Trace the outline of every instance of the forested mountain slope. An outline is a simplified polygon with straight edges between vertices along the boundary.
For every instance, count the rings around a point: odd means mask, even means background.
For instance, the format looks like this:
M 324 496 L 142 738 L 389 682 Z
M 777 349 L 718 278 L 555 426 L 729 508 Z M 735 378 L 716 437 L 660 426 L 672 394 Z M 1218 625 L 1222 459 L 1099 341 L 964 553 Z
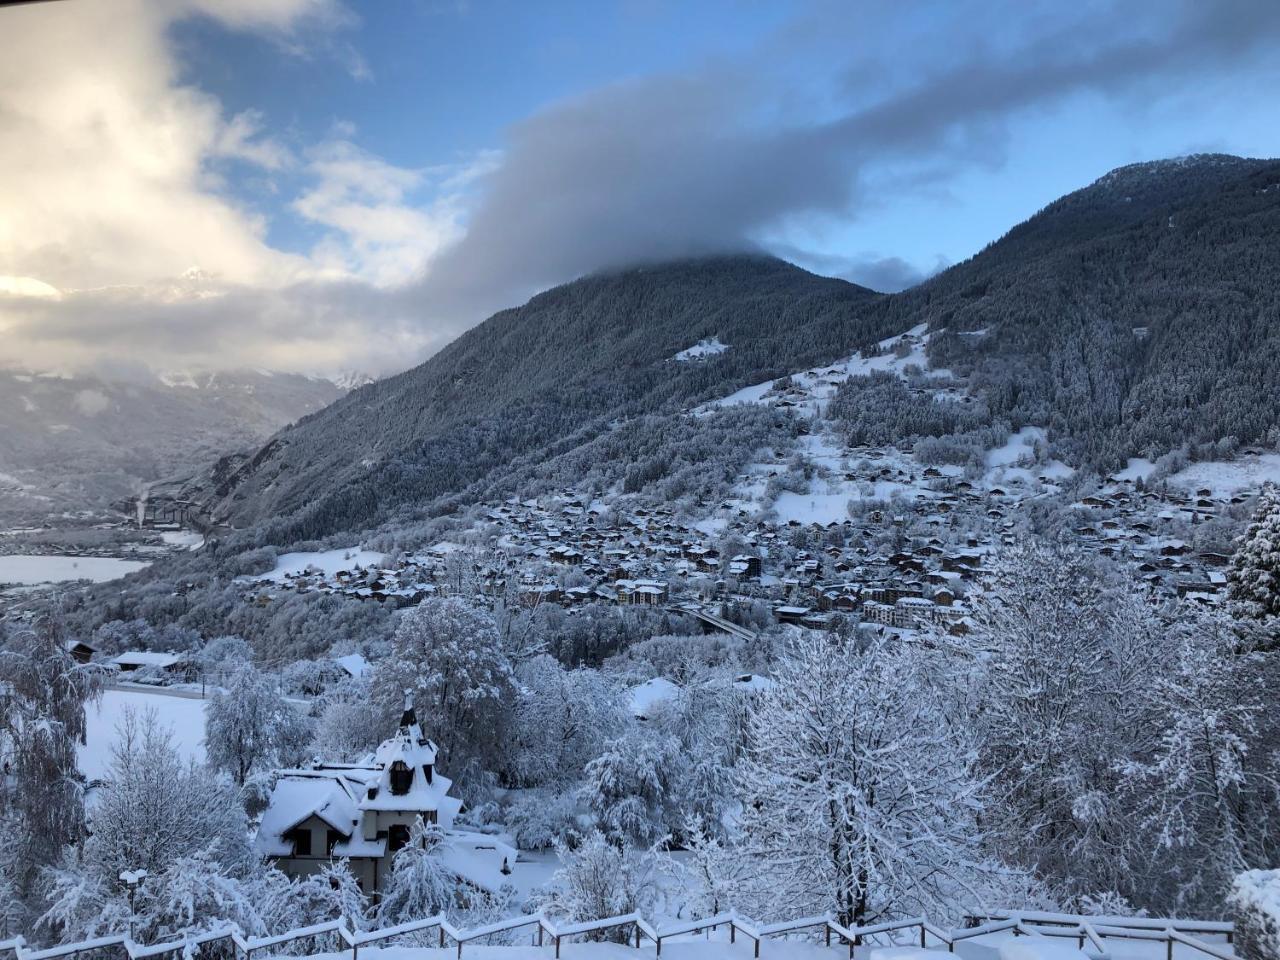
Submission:
M 1263 440 L 1280 418 L 1280 163 L 1212 155 L 1124 167 L 1052 204 L 971 259 L 903 294 L 880 295 L 840 281 L 820 278 L 776 259 L 754 256 L 721 257 L 632 269 L 582 279 L 539 295 L 522 307 L 495 315 L 418 368 L 364 388 L 278 435 L 252 459 L 225 461 L 205 494 L 214 510 L 241 527 L 270 521 L 269 541 L 283 542 L 371 526 L 495 474 L 517 458 L 559 455 L 596 437 L 620 418 L 675 409 L 841 356 L 888 335 L 927 323 L 931 364 L 967 377 L 993 419 L 1048 428 L 1060 456 L 1079 466 L 1110 470 L 1129 456 L 1159 454 L 1187 443 Z M 673 362 L 676 354 L 710 337 L 730 347 L 696 362 Z
M 884 305 L 903 327 L 927 319 L 935 332 L 930 343 L 931 362 L 971 376 L 971 387 L 985 391 L 993 416 L 1049 427 L 1065 456 L 1079 464 L 1111 470 L 1128 456 L 1158 454 L 1187 443 L 1208 444 L 1229 436 L 1245 442 L 1261 441 L 1280 420 L 1280 163 L 1207 156 L 1124 167 L 1056 202 L 974 258 Z
M 522 307 L 497 313 L 417 368 L 362 388 L 277 435 L 252 460 L 222 464 L 212 493 L 214 508 L 239 527 L 272 520 L 272 540 L 282 541 L 371 526 L 410 506 L 455 491 L 522 456 L 560 444 L 582 442 L 608 429 L 611 421 L 641 413 L 681 408 L 749 382 L 775 377 L 885 335 L 885 319 L 860 309 L 879 295 L 844 281 L 818 277 L 775 258 L 744 255 L 693 260 L 595 275 L 539 294 Z M 704 361 L 678 362 L 674 355 L 712 336 L 730 348 Z

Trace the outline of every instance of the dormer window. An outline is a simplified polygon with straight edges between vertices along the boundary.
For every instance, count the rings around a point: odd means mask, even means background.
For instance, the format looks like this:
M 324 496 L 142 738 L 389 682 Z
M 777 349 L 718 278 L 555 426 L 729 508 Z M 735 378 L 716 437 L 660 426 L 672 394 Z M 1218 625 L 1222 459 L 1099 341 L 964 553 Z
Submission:
M 411 787 L 413 779 L 413 770 L 402 760 L 397 760 L 391 764 L 389 771 L 390 789 L 393 795 L 403 795 L 408 793 Z
M 431 764 L 423 764 L 423 770 L 426 783 L 430 785 L 433 781 L 433 770 Z

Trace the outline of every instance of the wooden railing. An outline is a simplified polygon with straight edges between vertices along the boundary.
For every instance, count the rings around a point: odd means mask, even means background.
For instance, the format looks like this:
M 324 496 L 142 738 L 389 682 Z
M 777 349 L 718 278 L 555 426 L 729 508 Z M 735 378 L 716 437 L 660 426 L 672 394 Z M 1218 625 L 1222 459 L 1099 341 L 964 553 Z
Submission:
M 829 947 L 835 942 L 846 945 L 851 959 L 856 947 L 880 937 L 896 943 L 895 937 L 905 932 L 922 948 L 935 947 L 954 952 L 957 943 L 1011 930 L 1014 936 L 1071 938 L 1090 960 L 1112 960 L 1104 945 L 1107 937 L 1165 942 L 1169 960 L 1177 943 L 1219 960 L 1238 960 L 1231 948 L 1233 924 L 1210 921 L 1070 915 L 1039 912 L 973 913 L 966 918 L 968 926 L 946 931 L 922 916 L 846 928 L 829 915 L 761 925 L 732 911 L 712 916 L 658 927 L 636 913 L 572 923 L 559 922 L 540 914 L 523 915 L 468 929 L 456 928 L 443 914 L 370 931 L 352 930 L 344 920 L 335 920 L 265 937 L 244 937 L 236 928 L 226 927 L 159 944 L 139 945 L 127 935 L 115 935 L 42 949 L 28 949 L 23 937 L 0 941 L 0 960 L 58 960 L 84 953 L 119 950 L 130 960 L 148 960 L 222 942 L 241 960 L 267 956 L 276 948 L 301 941 L 333 937 L 335 945 L 350 950 L 352 960 L 359 960 L 360 948 L 403 937 L 436 933 L 436 944 L 443 949 L 451 940 L 460 959 L 465 944 L 528 928 L 540 947 L 550 943 L 559 959 L 562 942 L 580 937 L 617 931 L 638 949 L 647 938 L 661 957 L 663 941 L 726 927 L 731 944 L 741 936 L 752 943 L 753 957 L 759 958 L 761 941 L 803 932 L 821 938 Z M 1225 937 L 1225 945 L 1204 940 L 1205 936 Z

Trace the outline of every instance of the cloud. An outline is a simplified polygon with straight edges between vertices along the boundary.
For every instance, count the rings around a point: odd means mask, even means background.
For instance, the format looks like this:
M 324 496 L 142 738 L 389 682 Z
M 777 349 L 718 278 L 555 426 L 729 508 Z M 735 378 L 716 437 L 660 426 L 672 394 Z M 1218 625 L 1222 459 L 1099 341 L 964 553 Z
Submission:
M 842 4 L 824 9 L 825 43 L 847 42 L 848 69 L 817 87 L 777 66 L 805 62 L 797 43 L 813 43 L 819 27 L 792 31 L 748 60 L 622 83 L 559 103 L 511 128 L 501 164 L 484 180 L 481 200 L 461 240 L 437 257 L 419 291 L 425 309 L 456 320 L 464 310 L 495 307 L 552 283 L 614 264 L 743 247 L 800 223 L 856 219 L 863 207 L 884 201 L 868 193 L 868 184 L 887 170 L 911 171 L 922 185 L 933 189 L 975 165 L 999 165 L 1011 121 L 1056 108 L 1071 97 L 1094 96 L 1141 104 L 1214 75 L 1244 72 L 1273 50 L 1280 31 L 1280 6 L 1236 1 L 1210 5 L 1187 1 L 1143 7 L 1122 4 L 1024 5 L 1013 21 L 984 4 L 934 4 L 926 17 L 900 17 L 901 4 L 879 4 L 854 19 Z M 890 258 L 873 271 L 879 281 L 908 282 L 908 271 Z M 910 52 L 896 63 L 882 62 L 881 50 Z
M 460 331 L 543 287 L 610 265 L 749 247 L 803 251 L 806 236 L 836 229 L 907 194 L 938 196 L 968 170 L 1000 166 L 1016 125 L 1083 98 L 1140 109 L 1218 78 L 1257 78 L 1280 33 L 1280 5 L 1186 0 L 1144 6 L 1103 2 L 1022 4 L 1014 18 L 986 3 L 866 4 L 851 18 L 845 3 L 818 4 L 747 54 L 610 85 L 553 104 L 509 127 L 499 149 L 444 166 L 390 162 L 360 147 L 356 127 L 338 122 L 321 143 L 282 141 L 255 110 L 227 116 L 218 100 L 184 82 L 167 33 L 181 16 L 210 16 L 229 29 L 254 31 L 294 56 L 331 56 L 360 78 L 369 68 L 340 33 L 354 18 L 342 5 L 318 0 L 117 0 L 110 4 L 49 4 L 7 9 L 0 39 L 0 176 L 6 208 L 0 231 L 0 348 L 30 365 L 66 366 L 124 357 L 166 366 L 264 366 L 309 370 L 395 370 L 436 350 Z M 265 217 L 228 197 L 225 182 L 241 167 L 290 186 L 282 204 L 316 231 L 310 250 L 273 247 Z M 885 291 L 917 282 L 933 268 L 883 251 L 806 263 Z
M 854 260 L 837 274 L 850 281 L 880 292 L 898 292 L 917 285 L 950 265 L 945 258 L 939 257 L 929 269 L 923 269 L 896 256 L 883 257 L 872 254 Z

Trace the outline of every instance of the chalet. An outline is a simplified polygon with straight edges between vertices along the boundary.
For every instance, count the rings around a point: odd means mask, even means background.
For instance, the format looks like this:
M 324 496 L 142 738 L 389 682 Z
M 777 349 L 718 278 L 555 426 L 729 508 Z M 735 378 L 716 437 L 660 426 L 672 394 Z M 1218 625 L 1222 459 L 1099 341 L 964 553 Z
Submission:
M 762 571 L 762 562 L 760 556 L 750 555 L 739 555 L 732 558 L 727 571 L 730 575 L 747 579 L 760 578 Z
M 280 771 L 253 844 L 255 853 L 270 860 L 278 869 L 293 877 L 311 876 L 333 859 L 345 859 L 363 891 L 376 896 L 385 886 L 395 853 L 407 845 L 416 820 L 437 824 L 445 835 L 439 851 L 443 867 L 477 888 L 496 892 L 515 862 L 517 851 L 490 836 L 453 831 L 454 821 L 462 802 L 448 795 L 452 781 L 436 772 L 437 746 L 423 734 L 411 702 L 407 702 L 397 734 L 382 743 L 366 765 L 319 765 L 312 768 Z
M 95 648 L 88 644 L 76 639 L 70 639 L 65 642 L 65 649 L 76 662 L 83 664 L 89 663 L 93 655 L 97 652 Z

